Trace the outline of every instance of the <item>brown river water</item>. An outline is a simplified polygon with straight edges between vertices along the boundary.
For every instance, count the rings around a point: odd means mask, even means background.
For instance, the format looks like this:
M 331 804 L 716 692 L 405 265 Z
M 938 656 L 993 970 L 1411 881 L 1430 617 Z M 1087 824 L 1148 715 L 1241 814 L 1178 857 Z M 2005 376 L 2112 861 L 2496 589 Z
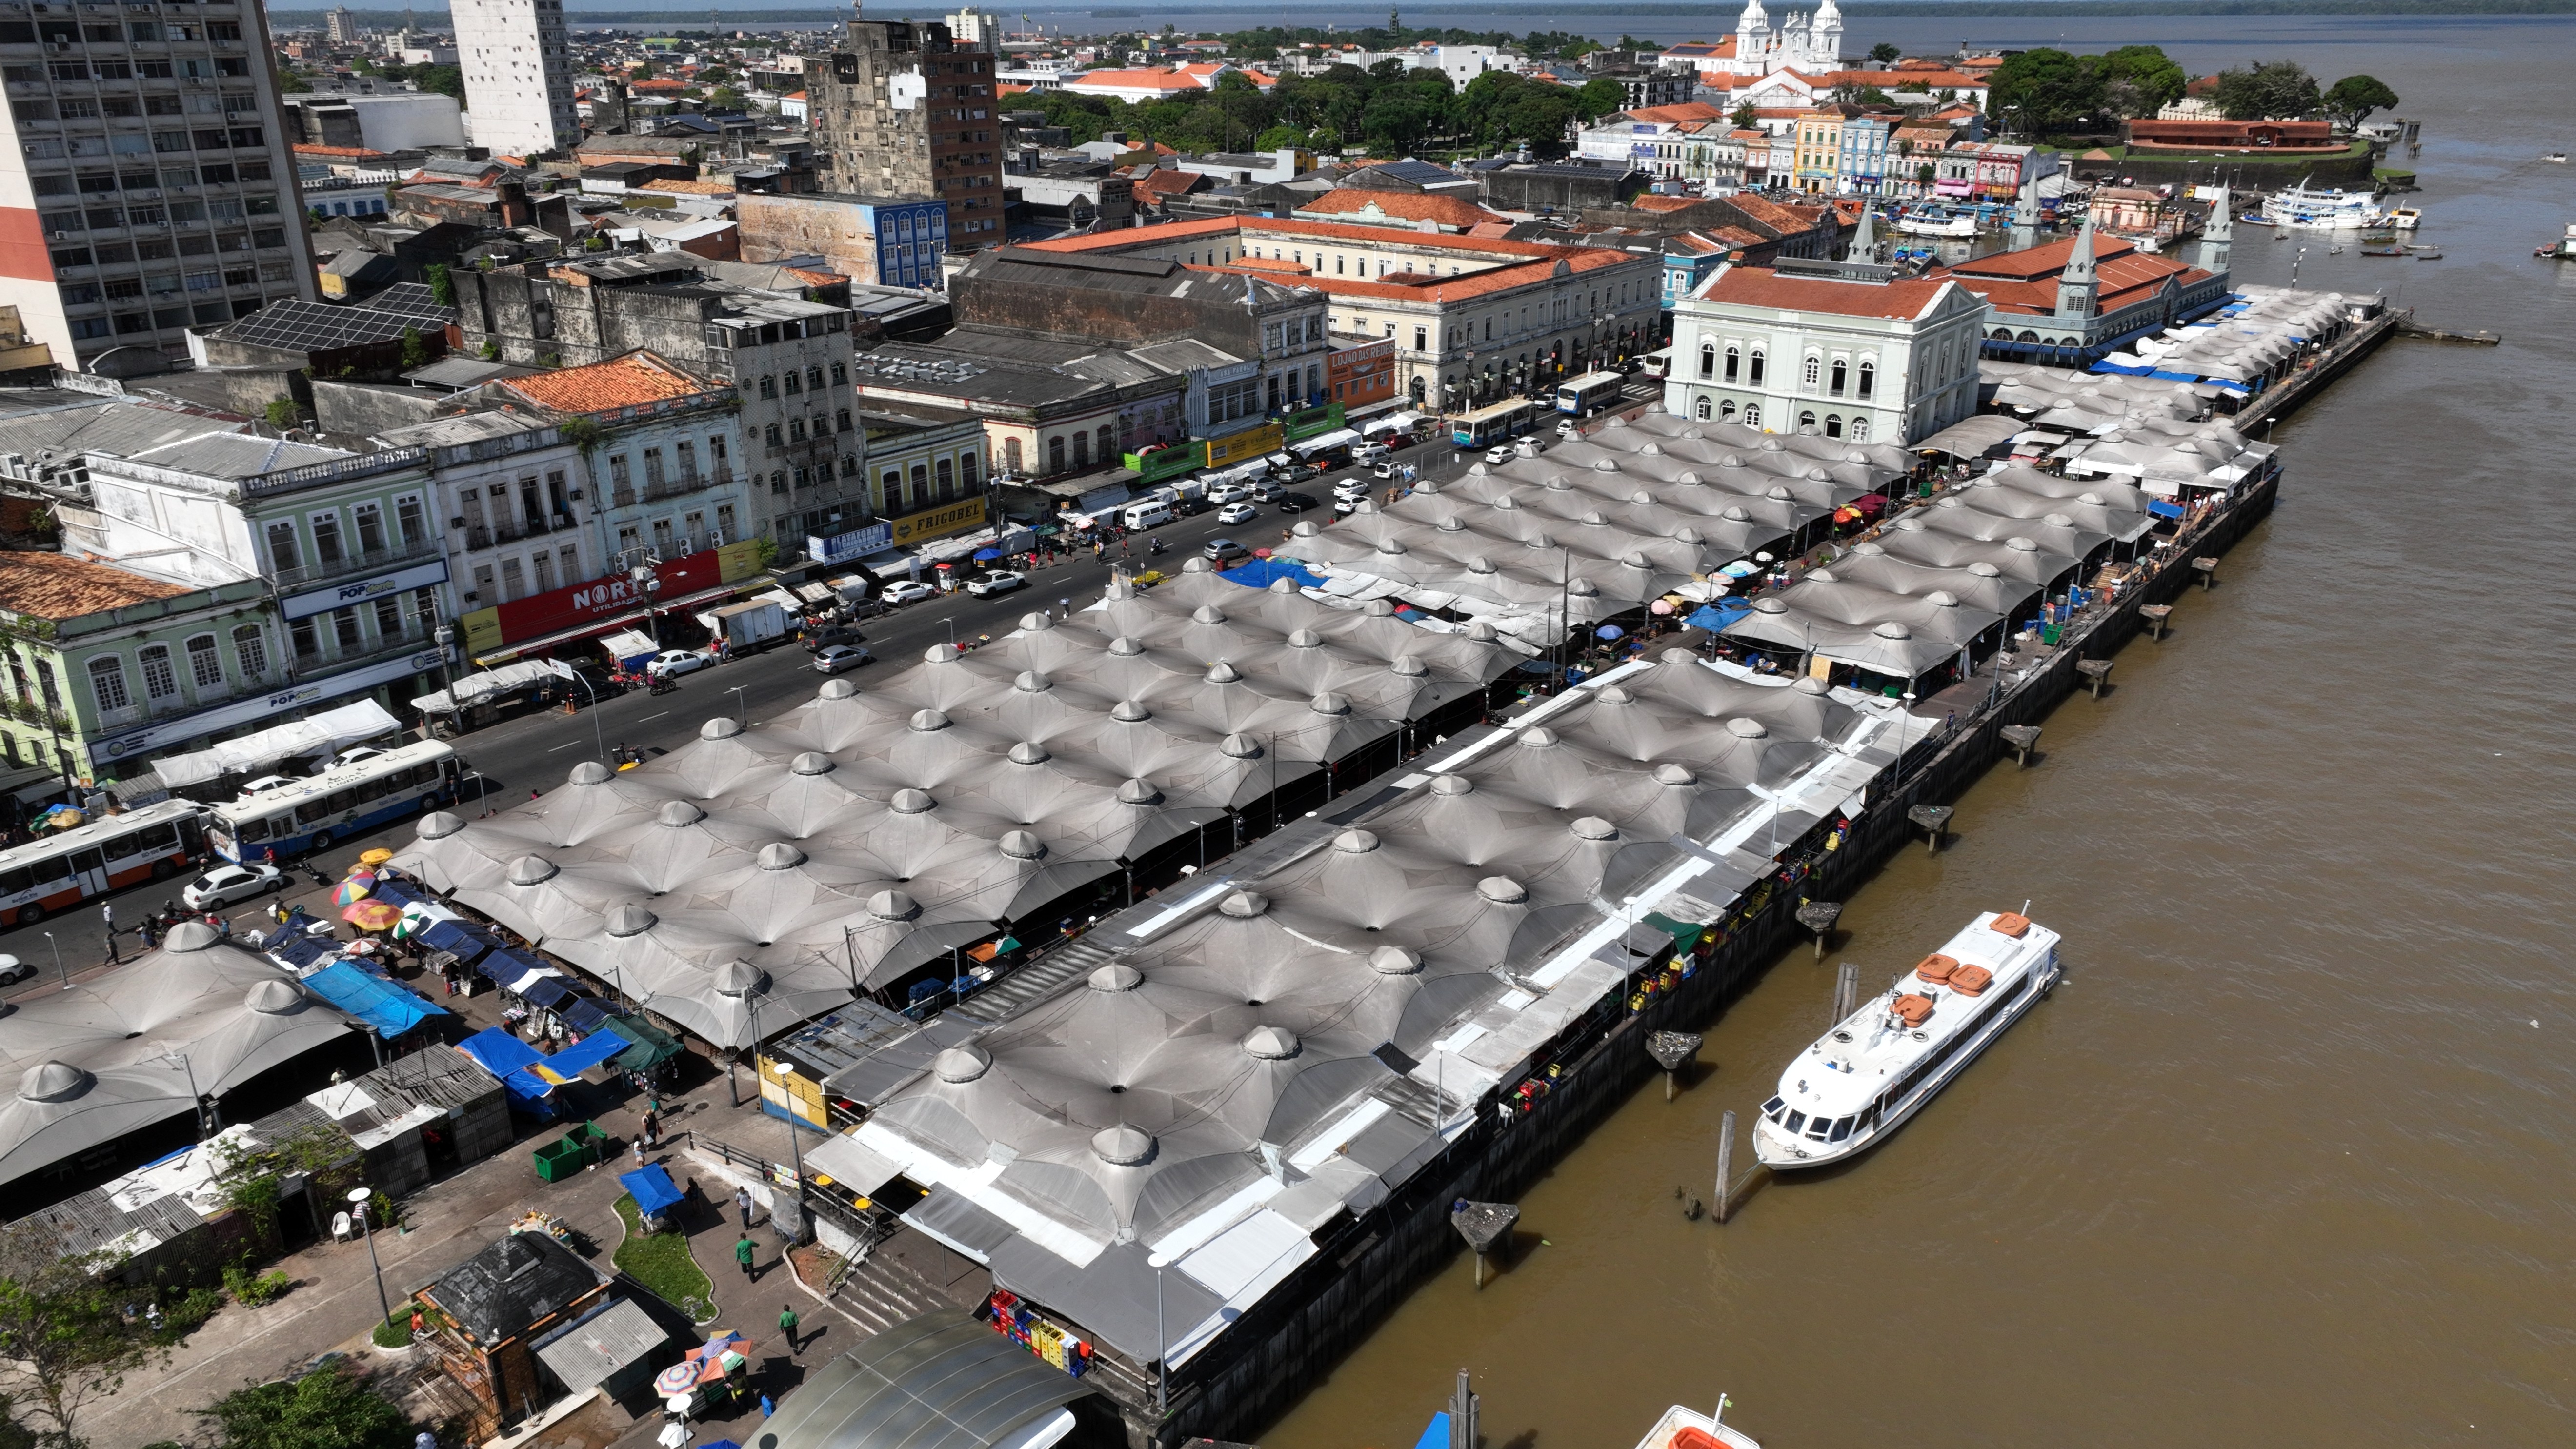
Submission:
M 2284 21 L 2152 16 L 2096 24 L 2070 40 L 2156 38 L 2199 72 L 2258 56 L 2294 56 L 2327 78 L 2365 70 L 2392 84 L 2426 127 L 2418 198 L 2443 261 L 2381 260 L 2239 226 L 2237 276 L 2284 283 L 2303 243 L 2302 285 L 2388 291 L 2430 326 L 2501 331 L 2501 349 L 2396 340 L 2278 430 L 2289 463 L 2280 509 L 2176 610 L 2174 635 L 2125 647 L 2106 699 L 2072 698 L 2047 721 L 2041 765 L 1993 772 L 1962 799 L 1951 849 L 1903 854 L 1848 904 L 1844 947 L 1819 965 L 1798 948 L 1710 1026 L 1699 1078 L 1672 1105 L 1645 1089 L 1524 1198 L 1519 1258 L 1479 1293 L 1464 1257 L 1418 1291 L 1261 1443 L 1268 1449 L 1408 1449 L 1462 1365 L 1474 1372 L 1493 1449 L 1626 1449 L 1670 1403 L 1734 1399 L 1726 1418 L 1775 1449 L 1821 1446 L 2504 1445 L 2576 1445 L 2576 988 L 2565 969 L 2576 920 L 2576 670 L 2570 670 L 2576 267 L 2528 255 L 2576 216 L 2576 169 L 2536 159 L 2576 144 L 2563 78 L 2576 58 L 2576 21 Z M 1720 1111 L 1749 1120 L 1785 1061 L 1827 1025 L 1835 960 L 1860 962 L 1871 990 L 1981 910 L 2019 907 L 2065 934 L 2069 981 L 1888 1143 L 1844 1170 L 1766 1183 L 1724 1227 L 1683 1219 L 1674 1189 L 1709 1195 Z M 1945 20 L 1917 27 L 1954 39 L 2013 23 Z

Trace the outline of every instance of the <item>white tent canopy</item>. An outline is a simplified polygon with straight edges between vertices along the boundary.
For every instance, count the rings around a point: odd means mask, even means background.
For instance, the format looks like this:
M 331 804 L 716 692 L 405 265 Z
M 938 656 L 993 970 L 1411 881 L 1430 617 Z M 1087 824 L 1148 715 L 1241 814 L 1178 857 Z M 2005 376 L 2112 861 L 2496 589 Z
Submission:
M 163 758 L 154 768 L 164 783 L 174 788 L 215 779 L 227 773 L 248 774 L 288 759 L 332 753 L 343 747 L 401 730 L 400 722 L 371 698 L 322 712 L 301 720 L 215 744 L 207 749 Z

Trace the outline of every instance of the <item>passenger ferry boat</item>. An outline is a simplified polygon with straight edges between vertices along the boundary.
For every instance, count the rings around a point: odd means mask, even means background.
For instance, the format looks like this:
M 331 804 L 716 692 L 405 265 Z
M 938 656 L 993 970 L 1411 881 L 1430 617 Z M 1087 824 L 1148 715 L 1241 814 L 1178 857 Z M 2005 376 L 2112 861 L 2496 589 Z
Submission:
M 2387 224 L 2372 193 L 2365 191 L 2346 191 L 2339 188 L 2312 188 L 2303 183 L 2268 196 L 2262 204 L 2262 217 L 2276 227 L 2304 230 L 2330 230 Z
M 1955 238 L 1969 238 L 1977 235 L 1979 224 L 1978 215 L 1972 211 L 1956 211 L 1940 208 L 1918 208 L 1905 213 L 1895 223 L 1897 230 L 1910 235 Z
M 1761 1449 L 1755 1440 L 1720 1422 L 1718 1417 L 1704 1414 L 1684 1406 L 1672 1406 L 1638 1445 L 1636 1449 Z M 1721 1399 L 1721 1415 L 1725 1405 Z
M 1763 1105 L 1753 1133 L 1757 1158 L 1775 1170 L 1816 1167 L 1854 1156 L 1900 1126 L 2060 979 L 2059 935 L 2019 913 L 1984 913 L 1882 994 L 1830 1030 L 1783 1071 L 1776 1095 Z

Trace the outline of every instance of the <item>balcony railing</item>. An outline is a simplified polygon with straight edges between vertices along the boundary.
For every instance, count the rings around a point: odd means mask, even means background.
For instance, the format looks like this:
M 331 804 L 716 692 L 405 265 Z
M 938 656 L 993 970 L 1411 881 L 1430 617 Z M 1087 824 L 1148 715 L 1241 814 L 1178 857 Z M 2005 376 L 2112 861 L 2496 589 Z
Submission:
M 440 555 L 441 549 L 435 537 L 426 537 L 409 543 L 347 553 L 338 559 L 278 570 L 275 581 L 282 592 L 357 574 L 385 571 Z
M 728 484 L 734 479 L 729 465 L 721 465 L 707 473 L 693 476 L 684 476 L 646 485 L 640 496 L 643 502 L 651 502 L 685 495 Z
M 467 550 L 472 551 L 531 538 L 540 538 L 550 534 L 577 531 L 581 525 L 569 515 L 555 515 L 545 520 L 518 519 L 498 525 L 470 525 L 465 529 Z

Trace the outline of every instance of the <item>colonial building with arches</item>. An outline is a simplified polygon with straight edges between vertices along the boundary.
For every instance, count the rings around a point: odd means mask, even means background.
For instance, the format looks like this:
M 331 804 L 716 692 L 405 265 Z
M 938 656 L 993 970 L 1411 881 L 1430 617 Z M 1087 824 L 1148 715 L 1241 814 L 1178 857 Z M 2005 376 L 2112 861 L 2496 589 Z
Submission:
M 1768 431 L 1902 445 L 1939 431 L 1977 411 L 1977 353 L 1985 304 L 1961 285 L 1940 279 L 1895 279 L 1890 268 L 1864 260 L 1818 261 L 1782 258 L 1774 267 L 1724 266 L 1674 309 L 1674 339 L 1664 405 L 1677 417 L 1733 422 Z M 1854 237 L 1855 258 L 1870 254 L 1866 226 Z
M 1984 355 L 2003 359 L 2083 368 L 2136 338 L 2215 311 L 2231 298 L 2224 232 L 2200 248 L 2201 267 L 2169 255 L 2145 252 L 2120 238 L 2097 235 L 2089 219 L 2077 236 L 1931 270 L 1928 278 L 1950 281 L 1981 296 L 1991 311 L 1983 325 Z

